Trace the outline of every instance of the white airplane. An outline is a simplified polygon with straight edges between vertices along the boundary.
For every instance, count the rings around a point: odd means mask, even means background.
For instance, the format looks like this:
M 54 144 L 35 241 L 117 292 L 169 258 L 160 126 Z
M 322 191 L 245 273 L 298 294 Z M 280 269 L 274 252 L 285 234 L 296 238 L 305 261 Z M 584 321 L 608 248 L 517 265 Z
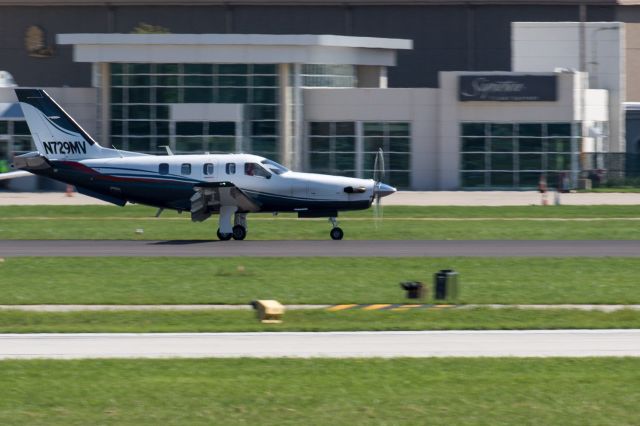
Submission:
M 31 174 L 41 175 L 75 186 L 78 192 L 121 206 L 129 202 L 158 207 L 157 217 L 165 209 L 190 212 L 192 221 L 204 221 L 214 213 L 220 214 L 217 235 L 220 240 L 244 240 L 247 234 L 247 214 L 256 212 L 297 212 L 299 218 L 328 217 L 332 224 L 330 235 L 333 240 L 342 240 L 344 233 L 337 223 L 338 211 L 368 209 L 374 201 L 379 204 L 380 198 L 395 193 L 396 189 L 380 181 L 379 176 L 384 174 L 382 151 L 377 154 L 375 180 L 316 174 L 294 172 L 271 160 L 256 155 L 232 154 L 173 155 L 167 147 L 168 156 L 150 155 L 102 147 L 75 122 L 43 89 L 14 89 L 38 151 L 14 157 L 13 167 L 21 170 L 4 174 L 5 179 Z

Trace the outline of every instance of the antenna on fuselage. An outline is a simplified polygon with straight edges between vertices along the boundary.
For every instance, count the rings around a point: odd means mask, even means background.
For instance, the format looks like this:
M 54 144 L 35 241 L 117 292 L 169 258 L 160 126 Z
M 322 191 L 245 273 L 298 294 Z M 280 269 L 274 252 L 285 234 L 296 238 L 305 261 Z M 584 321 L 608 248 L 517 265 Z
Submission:
M 172 156 L 175 154 L 171 151 L 170 146 L 166 145 L 163 145 L 158 147 L 164 147 L 166 150 L 168 156 Z
M 115 147 L 116 146 L 112 144 L 112 148 L 119 154 L 120 158 L 124 158 L 124 157 L 119 149 Z

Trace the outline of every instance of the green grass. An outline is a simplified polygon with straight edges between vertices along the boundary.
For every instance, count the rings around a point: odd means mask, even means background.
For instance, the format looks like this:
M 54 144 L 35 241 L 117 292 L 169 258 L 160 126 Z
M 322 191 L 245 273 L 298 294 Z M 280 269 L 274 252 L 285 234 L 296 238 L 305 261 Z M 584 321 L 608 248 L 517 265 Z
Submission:
M 3 385 L 0 389 L 0 424 L 7 425 L 209 425 L 213 424 L 308 425 L 389 425 L 403 424 L 456 425 L 465 424 L 488 425 L 637 425 L 640 400 L 640 358 L 534 359 L 449 359 L 378 359 L 322 360 L 282 359 L 271 360 L 245 359 L 160 360 L 5 361 L 0 364 Z
M 640 208 L 633 206 L 463 207 L 402 207 L 390 206 L 385 209 L 383 222 L 376 228 L 371 211 L 349 212 L 339 217 L 347 239 L 573 239 L 640 239 L 640 227 L 634 225 L 640 218 Z M 165 212 L 161 218 L 153 217 L 155 210 L 147 207 L 129 206 L 122 208 L 111 206 L 0 206 L 0 237 L 4 239 L 143 239 L 147 240 L 216 239 L 217 217 L 202 223 L 191 223 L 188 213 L 180 215 L 174 212 Z M 284 214 L 277 217 L 261 214 L 249 215 L 249 239 L 328 239 L 329 224 L 324 220 L 297 219 L 293 214 Z M 144 229 L 144 234 L 136 234 L 136 229 Z
M 442 309 L 430 308 L 401 311 L 384 310 L 376 311 L 353 310 L 333 312 L 323 310 L 292 310 L 285 313 L 283 324 L 260 324 L 253 311 L 137 311 L 67 312 L 63 313 L 8 311 L 0 311 L 0 333 L 106 333 L 116 332 L 131 333 L 154 332 L 244 332 L 281 331 L 385 331 L 408 330 L 503 330 L 560 329 L 625 329 L 640 328 L 640 311 L 624 310 L 609 313 L 554 309 L 550 310 L 500 309 L 483 308 L 465 309 L 446 308 Z
M 336 304 L 345 303 L 401 303 L 407 301 L 399 283 L 405 281 L 424 281 L 430 288 L 434 272 L 451 267 L 459 272 L 461 288 L 459 302 L 464 303 L 601 303 L 640 303 L 640 260 L 635 258 L 342 258 L 70 258 L 46 257 L 42 258 L 8 258 L 0 264 L 0 304 L 205 304 L 209 303 L 244 304 L 256 299 L 275 299 L 287 304 L 302 303 Z

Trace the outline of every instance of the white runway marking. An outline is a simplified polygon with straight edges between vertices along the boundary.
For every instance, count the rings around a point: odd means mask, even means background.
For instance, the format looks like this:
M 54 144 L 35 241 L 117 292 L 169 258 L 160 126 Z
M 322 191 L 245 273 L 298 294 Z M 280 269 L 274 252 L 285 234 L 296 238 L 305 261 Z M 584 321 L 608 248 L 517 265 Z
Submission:
M 320 357 L 337 358 L 362 357 L 537 357 L 640 356 L 640 330 L 559 330 L 519 331 L 434 331 L 410 332 L 252 333 L 183 333 L 147 334 L 0 334 L 0 359 L 58 358 L 63 359 L 96 358 L 163 358 L 240 357 L 272 358 L 281 357 Z

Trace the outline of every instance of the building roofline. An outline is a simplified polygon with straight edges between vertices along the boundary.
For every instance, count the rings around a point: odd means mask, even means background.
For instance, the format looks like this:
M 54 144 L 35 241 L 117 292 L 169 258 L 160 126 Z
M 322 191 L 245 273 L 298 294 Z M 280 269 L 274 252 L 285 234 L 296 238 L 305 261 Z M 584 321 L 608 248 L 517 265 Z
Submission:
M 424 6 L 433 5 L 581 5 L 579 4 L 598 6 L 629 6 L 640 5 L 640 0 L 496 0 L 0 0 L 0 6 L 100 6 L 107 7 L 116 6 L 120 7 L 148 5 L 181 6 L 259 6 L 285 5 L 292 6 L 393 6 L 406 5 Z
M 314 46 L 404 50 L 413 49 L 413 40 L 403 39 L 368 37 L 361 37 L 330 35 L 312 35 L 308 34 L 296 35 L 248 34 L 132 34 L 110 33 L 78 33 L 74 34 L 57 34 L 57 44 L 88 45 L 215 45 L 289 46 Z

